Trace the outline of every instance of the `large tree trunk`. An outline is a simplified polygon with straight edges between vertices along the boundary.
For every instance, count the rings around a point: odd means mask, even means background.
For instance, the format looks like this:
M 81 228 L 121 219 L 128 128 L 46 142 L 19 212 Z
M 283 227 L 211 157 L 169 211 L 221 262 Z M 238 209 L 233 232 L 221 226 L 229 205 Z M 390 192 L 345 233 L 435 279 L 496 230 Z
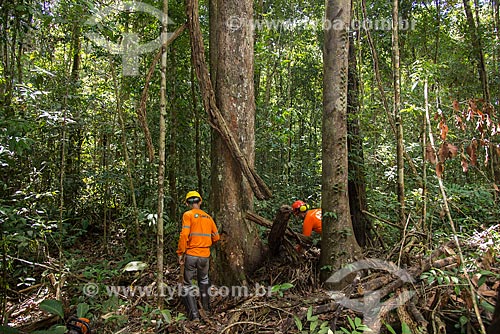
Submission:
M 323 56 L 324 63 L 323 94 L 322 161 L 322 203 L 323 217 L 322 248 L 320 262 L 321 268 L 331 268 L 321 272 L 321 281 L 326 281 L 332 272 L 356 258 L 360 253 L 360 248 L 352 232 L 353 228 L 351 220 L 348 193 L 348 189 L 347 110 L 348 62 L 348 29 L 351 13 L 351 7 L 350 0 L 326 0 L 325 17 L 331 28 L 325 30 Z
M 483 97 L 486 101 L 490 101 L 490 97 L 489 88 L 486 67 L 480 34 L 476 25 L 470 4 L 468 0 L 463 0 L 464 8 L 466 16 L 470 31 L 470 36 L 473 49 L 477 64 L 478 70 L 483 92 Z
M 352 34 L 349 39 L 349 58 L 347 108 L 348 117 L 347 122 L 348 134 L 348 168 L 349 174 L 348 187 L 349 203 L 352 223 L 355 236 L 358 243 L 361 247 L 365 247 L 368 238 L 370 238 L 371 225 L 370 221 L 363 212 L 367 210 L 366 186 L 364 166 L 364 156 L 358 115 L 359 109 L 359 79 L 357 69 L 356 55 L 354 41 Z
M 239 17 L 242 22 L 250 22 L 253 18 L 253 0 L 213 0 L 211 7 L 215 12 L 211 13 L 211 74 L 215 84 L 216 101 L 220 111 L 249 165 L 253 168 L 255 148 L 254 121 L 255 116 L 253 58 L 253 33 L 249 25 L 243 25 L 240 29 L 232 30 L 225 24 L 232 17 Z M 212 194 L 217 195 L 212 197 L 215 220 L 222 225 L 220 247 L 217 251 L 219 280 L 227 284 L 241 284 L 246 282 L 246 273 L 253 271 L 262 258 L 262 244 L 255 226 L 245 220 L 245 212 L 253 208 L 253 192 L 227 145 L 219 133 L 214 131 L 212 146 Z

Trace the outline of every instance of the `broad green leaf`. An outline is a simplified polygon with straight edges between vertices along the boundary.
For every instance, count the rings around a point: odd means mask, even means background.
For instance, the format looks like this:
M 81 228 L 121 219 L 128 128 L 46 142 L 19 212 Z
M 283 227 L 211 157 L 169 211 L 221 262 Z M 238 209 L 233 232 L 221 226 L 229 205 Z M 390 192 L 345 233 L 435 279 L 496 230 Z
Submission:
M 77 317 L 80 318 L 82 317 L 87 318 L 87 314 L 89 310 L 89 305 L 85 303 L 79 303 L 77 307 Z
M 307 314 L 307 319 L 309 322 L 312 316 L 312 307 L 311 305 L 308 309 Z
M 481 305 L 482 308 L 491 313 L 494 313 L 495 309 L 495 307 L 491 304 L 485 301 L 482 301 L 480 305 Z
M 294 315 L 294 320 L 298 330 L 301 331 L 302 331 L 303 327 L 303 325 L 301 321 L 298 317 Z
M 51 314 L 57 315 L 62 319 L 64 319 L 64 315 L 62 303 L 60 301 L 56 300 L 45 300 L 40 303 L 39 308 Z
M 353 330 L 354 328 L 355 330 L 356 326 L 352 318 L 348 316 L 347 318 L 350 325 Z
M 165 323 L 169 324 L 169 322 L 170 324 L 172 319 L 171 312 L 168 310 L 161 310 L 161 313 L 164 319 Z
M 387 329 L 393 334 L 397 334 L 395 330 L 394 330 L 390 324 L 386 323 L 384 323 Z
M 411 330 L 408 325 L 404 322 L 402 324 L 402 334 L 412 334 Z
M 315 330 L 318 324 L 318 322 L 316 321 L 311 321 L 310 324 L 310 333 L 314 333 Z

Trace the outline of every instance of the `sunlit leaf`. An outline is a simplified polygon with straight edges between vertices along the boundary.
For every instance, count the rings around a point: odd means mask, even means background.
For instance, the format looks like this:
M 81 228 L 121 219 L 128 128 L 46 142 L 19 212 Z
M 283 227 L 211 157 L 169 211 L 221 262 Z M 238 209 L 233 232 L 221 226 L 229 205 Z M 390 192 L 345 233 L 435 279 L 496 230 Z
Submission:
M 123 271 L 131 272 L 136 271 L 141 271 L 147 268 L 148 266 L 147 264 L 141 261 L 131 261 L 133 262 L 129 262 L 124 268 Z
M 45 300 L 40 303 L 39 308 L 49 313 L 54 315 L 58 315 L 60 318 L 64 318 L 63 306 L 60 300 Z

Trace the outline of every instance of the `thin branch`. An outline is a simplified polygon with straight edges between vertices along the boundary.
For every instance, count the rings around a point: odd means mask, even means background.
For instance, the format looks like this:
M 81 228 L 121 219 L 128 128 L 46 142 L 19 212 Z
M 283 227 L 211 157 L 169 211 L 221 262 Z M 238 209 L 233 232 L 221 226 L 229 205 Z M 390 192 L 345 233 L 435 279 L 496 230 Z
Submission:
M 137 112 L 139 120 L 144 132 L 146 140 L 146 145 L 147 145 L 150 163 L 152 163 L 154 159 L 154 149 L 151 136 L 147 122 L 146 109 L 146 105 L 148 97 L 149 84 L 152 76 L 154 72 L 156 66 L 161 58 L 163 48 L 167 47 L 176 39 L 180 36 L 187 26 L 188 25 L 184 24 L 176 29 L 164 44 L 160 48 L 160 49 L 153 60 L 151 65 L 146 76 L 144 88 L 141 97 L 140 106 Z
M 447 196 L 445 188 L 441 176 L 438 175 L 438 182 L 442 197 L 443 201 L 443 208 L 448 219 L 453 233 L 453 241 L 455 242 L 462 266 L 463 272 L 467 280 L 475 313 L 482 333 L 486 333 L 485 327 L 481 317 L 476 298 L 476 293 L 467 268 L 464 258 L 460 243 L 458 239 L 456 228 L 449 209 Z M 425 107 L 429 139 L 432 149 L 438 161 L 438 155 L 436 151 L 435 146 L 434 137 L 431 130 L 432 126 L 430 119 L 429 110 L 428 103 Z M 428 101 L 428 83 L 425 79 L 424 88 L 425 100 Z

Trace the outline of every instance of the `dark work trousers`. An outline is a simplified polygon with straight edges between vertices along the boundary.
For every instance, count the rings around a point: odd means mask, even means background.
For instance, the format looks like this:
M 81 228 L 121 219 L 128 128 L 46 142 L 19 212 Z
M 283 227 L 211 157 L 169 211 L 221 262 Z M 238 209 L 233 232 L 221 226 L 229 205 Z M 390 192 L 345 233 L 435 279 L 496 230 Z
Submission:
M 207 258 L 185 255 L 184 274 L 183 291 L 184 301 L 188 310 L 188 315 L 191 320 L 199 317 L 199 314 L 196 301 L 196 288 L 192 282 L 196 275 L 197 282 L 198 284 L 203 308 L 207 311 L 209 311 L 209 296 L 208 291 L 210 286 L 208 274 L 209 268 L 209 258 Z
M 209 267 L 209 258 L 197 257 L 195 256 L 185 255 L 184 280 L 184 284 L 185 288 L 192 288 L 192 280 L 196 277 L 199 285 L 204 284 L 209 284 L 209 279 L 208 275 Z

